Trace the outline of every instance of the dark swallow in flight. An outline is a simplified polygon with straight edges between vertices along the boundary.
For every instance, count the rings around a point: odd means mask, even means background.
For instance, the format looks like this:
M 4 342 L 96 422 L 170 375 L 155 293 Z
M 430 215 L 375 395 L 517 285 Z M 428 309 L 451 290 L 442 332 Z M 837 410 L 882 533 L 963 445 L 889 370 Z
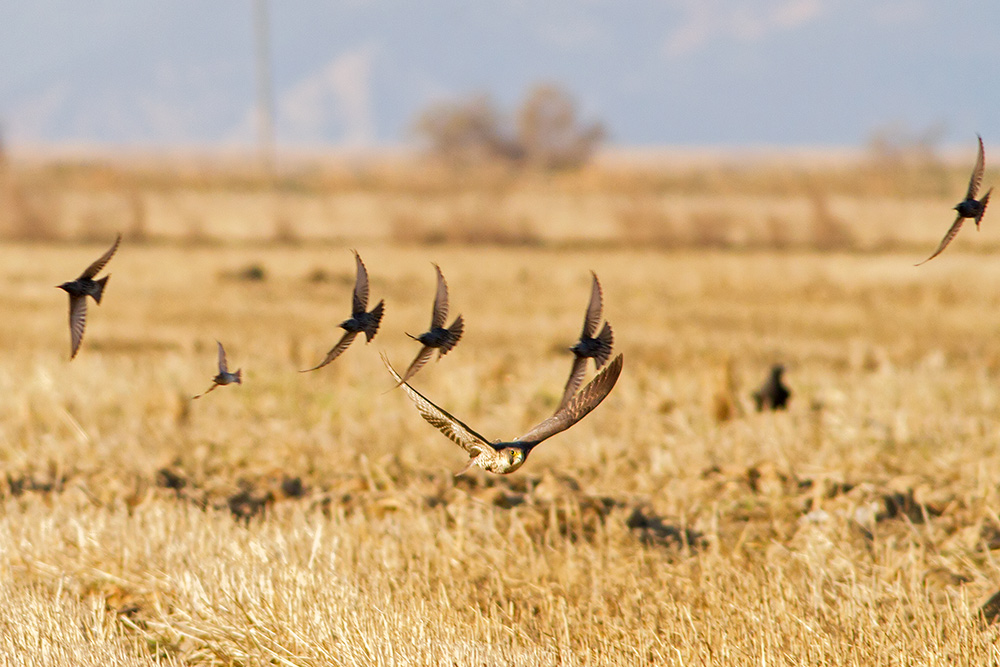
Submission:
M 213 385 L 203 393 L 192 398 L 196 399 L 209 393 L 219 386 L 231 384 L 231 383 L 242 384 L 241 375 L 241 368 L 232 373 L 228 371 L 227 360 L 225 351 L 221 342 L 217 341 L 218 351 L 218 366 L 219 372 L 213 379 Z
M 76 280 L 65 282 L 57 287 L 69 293 L 69 322 L 71 337 L 71 360 L 75 357 L 81 344 L 86 324 L 87 304 L 86 299 L 88 295 L 100 304 L 109 275 L 94 281 L 95 276 L 102 270 L 116 252 L 122 238 L 120 232 L 111 248 L 87 268 Z
M 346 331 L 321 363 L 314 367 L 300 372 L 310 372 L 326 366 L 339 356 L 353 341 L 358 334 L 363 332 L 366 337 L 366 342 L 370 342 L 375 336 L 384 312 L 384 300 L 380 300 L 372 311 L 366 312 L 369 296 L 369 281 L 367 271 L 357 251 L 353 251 L 355 256 L 357 265 L 357 276 L 352 301 L 352 316 L 338 325 Z
M 769 377 L 752 396 L 758 412 L 768 409 L 773 411 L 786 409 L 791 392 L 783 381 L 784 366 L 776 363 L 771 369 Z
M 953 208 L 957 213 L 957 217 L 933 254 L 929 257 L 915 266 L 920 265 L 939 255 L 948 245 L 958 233 L 965 219 L 973 218 L 978 230 L 992 191 L 991 187 L 982 198 L 977 201 L 976 197 L 981 184 L 984 172 L 984 149 L 981 137 L 977 135 L 979 145 L 977 159 L 971 175 L 967 192 L 964 199 Z
M 602 319 L 602 290 L 595 272 L 591 272 L 593 277 L 592 291 L 579 341 L 570 349 L 576 356 L 557 411 L 562 409 L 574 396 L 582 383 L 588 359 L 594 358 L 596 369 L 600 369 L 607 361 L 611 354 L 613 343 L 613 333 L 610 325 L 606 321 L 596 337 L 593 335 Z
M 407 333 L 410 338 L 422 343 L 423 347 L 405 372 L 399 384 L 406 382 L 422 368 L 430 359 L 435 349 L 438 351 L 438 360 L 454 347 L 462 336 L 464 325 L 462 315 L 457 316 L 450 326 L 445 329 L 445 324 L 449 308 L 448 286 L 438 265 L 433 264 L 437 274 L 437 289 L 432 312 L 432 321 L 428 331 L 417 336 L 413 336 Z

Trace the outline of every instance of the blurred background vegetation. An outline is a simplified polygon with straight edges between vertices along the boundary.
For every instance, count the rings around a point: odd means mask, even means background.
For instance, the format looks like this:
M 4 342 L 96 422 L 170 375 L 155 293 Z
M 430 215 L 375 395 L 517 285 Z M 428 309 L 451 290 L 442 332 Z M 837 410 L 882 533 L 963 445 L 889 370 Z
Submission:
M 671 248 L 788 249 L 919 252 L 934 244 L 950 221 L 949 210 L 967 183 L 970 155 L 942 156 L 940 125 L 916 130 L 895 123 L 874 130 L 865 149 L 854 151 L 630 151 L 608 147 L 603 123 L 580 117 L 573 94 L 556 84 L 541 83 L 530 88 L 518 108 L 505 112 L 486 94 L 474 94 L 449 102 L 435 103 L 416 114 L 412 126 L 421 150 L 334 157 L 283 154 L 273 170 L 244 155 L 172 155 L 131 153 L 77 158 L 0 154 L 0 238 L 25 241 L 86 241 L 104 239 L 123 229 L 131 242 L 166 242 L 187 244 L 355 242 L 367 239 L 419 244 L 600 245 Z M 981 240 L 975 248 L 992 252 L 997 244 Z

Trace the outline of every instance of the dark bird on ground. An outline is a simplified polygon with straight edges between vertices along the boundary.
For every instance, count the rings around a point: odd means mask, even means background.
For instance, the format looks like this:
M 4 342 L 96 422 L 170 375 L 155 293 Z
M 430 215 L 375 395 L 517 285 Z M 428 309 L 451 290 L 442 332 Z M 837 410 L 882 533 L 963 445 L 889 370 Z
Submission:
M 992 191 L 991 187 L 981 199 L 976 199 L 982 180 L 984 172 L 984 149 L 982 139 L 977 134 L 979 147 L 976 162 L 970 178 L 968 189 L 964 199 L 953 208 L 957 211 L 957 217 L 933 254 L 929 257 L 916 265 L 917 266 L 927 262 L 941 254 L 958 233 L 965 219 L 973 219 L 978 230 L 986 209 Z
M 574 396 L 582 383 L 585 373 L 588 359 L 593 357 L 596 369 L 599 369 L 606 363 L 612 352 L 613 340 L 613 331 L 606 321 L 595 338 L 594 333 L 601 321 L 603 300 L 601 287 L 595 272 L 591 272 L 593 277 L 592 290 L 579 341 L 570 349 L 576 356 L 557 411 L 563 408 Z
M 203 393 L 193 397 L 195 399 L 199 398 L 214 390 L 219 386 L 231 384 L 231 383 L 242 384 L 241 375 L 241 368 L 232 373 L 228 371 L 227 360 L 225 351 L 221 342 L 217 341 L 218 351 L 218 366 L 219 372 L 213 379 L 213 385 Z
M 407 333 L 409 337 L 422 343 L 423 347 L 405 372 L 400 383 L 406 382 L 422 368 L 430 359 L 435 349 L 438 351 L 438 360 L 455 346 L 462 336 L 464 325 L 462 315 L 457 316 L 450 326 L 445 329 L 445 324 L 449 308 L 448 286 L 438 265 L 433 264 L 437 274 L 437 290 L 433 306 L 430 330 L 418 336 L 413 336 Z
M 358 334 L 363 332 L 366 337 L 366 342 L 370 342 L 375 336 L 384 312 L 384 300 L 380 300 L 372 311 L 366 311 L 369 298 L 369 281 L 367 271 L 357 251 L 353 251 L 356 259 L 357 267 L 357 276 L 352 301 L 352 313 L 350 318 L 342 322 L 339 326 L 345 330 L 343 336 L 327 354 L 326 358 L 317 366 L 299 372 L 310 372 L 326 366 L 339 356 L 353 341 Z
M 425 420 L 467 451 L 470 457 L 468 464 L 456 474 L 460 475 L 475 465 L 497 474 L 507 474 L 515 471 L 524 463 L 531 450 L 544 440 L 573 426 L 603 401 L 614 387 L 622 370 L 623 358 L 620 354 L 564 407 L 523 435 L 511 441 L 490 441 L 435 404 L 404 382 L 383 353 L 383 361 L 395 380 L 400 383 Z
M 783 382 L 784 365 L 776 364 L 771 369 L 769 377 L 753 395 L 756 409 L 759 413 L 765 409 L 774 410 L 783 410 L 787 408 L 787 403 L 791 395 L 791 391 Z
M 87 306 L 86 298 L 88 294 L 96 303 L 100 304 L 103 292 L 110 275 L 104 277 L 98 280 L 94 280 L 95 276 L 103 269 L 115 253 L 123 236 L 119 233 L 115 241 L 108 251 L 84 270 L 77 279 L 63 283 L 57 287 L 69 293 L 69 324 L 71 336 L 71 360 L 75 357 L 81 344 L 86 324 Z

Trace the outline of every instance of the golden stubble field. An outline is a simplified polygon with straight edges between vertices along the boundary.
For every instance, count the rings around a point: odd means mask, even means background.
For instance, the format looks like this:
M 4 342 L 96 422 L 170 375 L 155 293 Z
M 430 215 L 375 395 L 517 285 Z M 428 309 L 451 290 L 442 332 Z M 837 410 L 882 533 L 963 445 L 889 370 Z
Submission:
M 401 244 L 385 239 L 357 243 L 372 277 L 372 297 L 388 302 L 382 328 L 370 346 L 357 342 L 329 367 L 305 375 L 339 336 L 355 274 L 347 245 L 122 244 L 102 306 L 92 307 L 81 354 L 70 364 L 65 294 L 52 286 L 77 275 L 112 239 L 86 245 L 0 244 L 0 468 L 0 664 L 167 665 L 998 664 L 998 631 L 979 612 L 1000 586 L 1000 390 L 1000 265 L 989 255 L 964 253 L 981 237 L 972 236 L 923 268 L 911 266 L 928 254 L 795 251 Z M 455 478 L 467 455 L 423 421 L 381 365 L 379 350 L 403 368 L 419 347 L 404 335 L 426 329 L 434 288 L 432 261 L 439 263 L 451 287 L 452 314 L 464 314 L 467 334 L 455 350 L 417 375 L 415 387 L 489 437 L 513 437 L 552 412 L 560 397 L 589 292 L 590 269 L 598 272 L 625 369 L 612 395 L 580 424 L 542 444 L 520 471 L 504 478 L 475 473 Z M 777 361 L 784 363 L 794 393 L 788 413 L 756 414 L 748 395 Z M 193 402 L 214 376 L 216 338 L 246 379 Z
M 354 267 L 347 249 L 194 249 L 125 247 L 113 261 L 106 301 L 92 311 L 83 352 L 68 364 L 64 295 L 52 287 L 102 249 L 4 246 L 0 433 L 3 468 L 1 653 L 29 663 L 326 664 L 738 664 L 996 662 L 996 631 L 977 622 L 977 608 L 1000 584 L 992 550 L 1000 546 L 997 469 L 1000 268 L 988 258 L 953 254 L 917 271 L 906 256 L 609 252 L 397 247 L 360 248 L 372 275 L 373 297 L 388 300 L 380 336 L 314 375 L 295 372 L 325 354 L 348 302 Z M 380 365 L 379 349 L 403 366 L 416 348 L 402 333 L 425 327 L 434 283 L 430 260 L 439 262 L 451 283 L 453 308 L 468 320 L 467 336 L 451 355 L 421 372 L 415 386 L 489 435 L 512 437 L 554 409 L 570 362 L 564 349 L 578 332 L 592 268 L 600 274 L 626 371 L 610 399 L 577 427 L 545 443 L 514 476 L 452 478 L 465 454 L 423 422 Z M 795 394 L 788 414 L 750 414 L 748 392 L 774 360 L 786 362 Z M 222 340 L 248 381 L 189 403 L 214 373 L 214 338 Z M 262 282 L 239 277 L 251 265 L 265 269 Z

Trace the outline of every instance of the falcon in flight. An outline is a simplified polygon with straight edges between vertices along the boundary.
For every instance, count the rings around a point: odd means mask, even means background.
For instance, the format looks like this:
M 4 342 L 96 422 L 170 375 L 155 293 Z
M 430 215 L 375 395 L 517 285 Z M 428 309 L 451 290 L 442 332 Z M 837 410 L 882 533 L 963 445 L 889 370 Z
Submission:
M 457 475 L 462 474 L 475 465 L 497 474 L 507 474 L 515 471 L 522 465 L 533 448 L 546 439 L 573 426 L 602 402 L 614 387 L 622 370 L 623 357 L 620 353 L 611 363 L 554 415 L 543 421 L 523 435 L 511 441 L 495 441 L 491 442 L 404 382 L 383 353 L 383 361 L 395 380 L 400 383 L 424 419 L 465 450 L 470 458 L 468 463 Z

